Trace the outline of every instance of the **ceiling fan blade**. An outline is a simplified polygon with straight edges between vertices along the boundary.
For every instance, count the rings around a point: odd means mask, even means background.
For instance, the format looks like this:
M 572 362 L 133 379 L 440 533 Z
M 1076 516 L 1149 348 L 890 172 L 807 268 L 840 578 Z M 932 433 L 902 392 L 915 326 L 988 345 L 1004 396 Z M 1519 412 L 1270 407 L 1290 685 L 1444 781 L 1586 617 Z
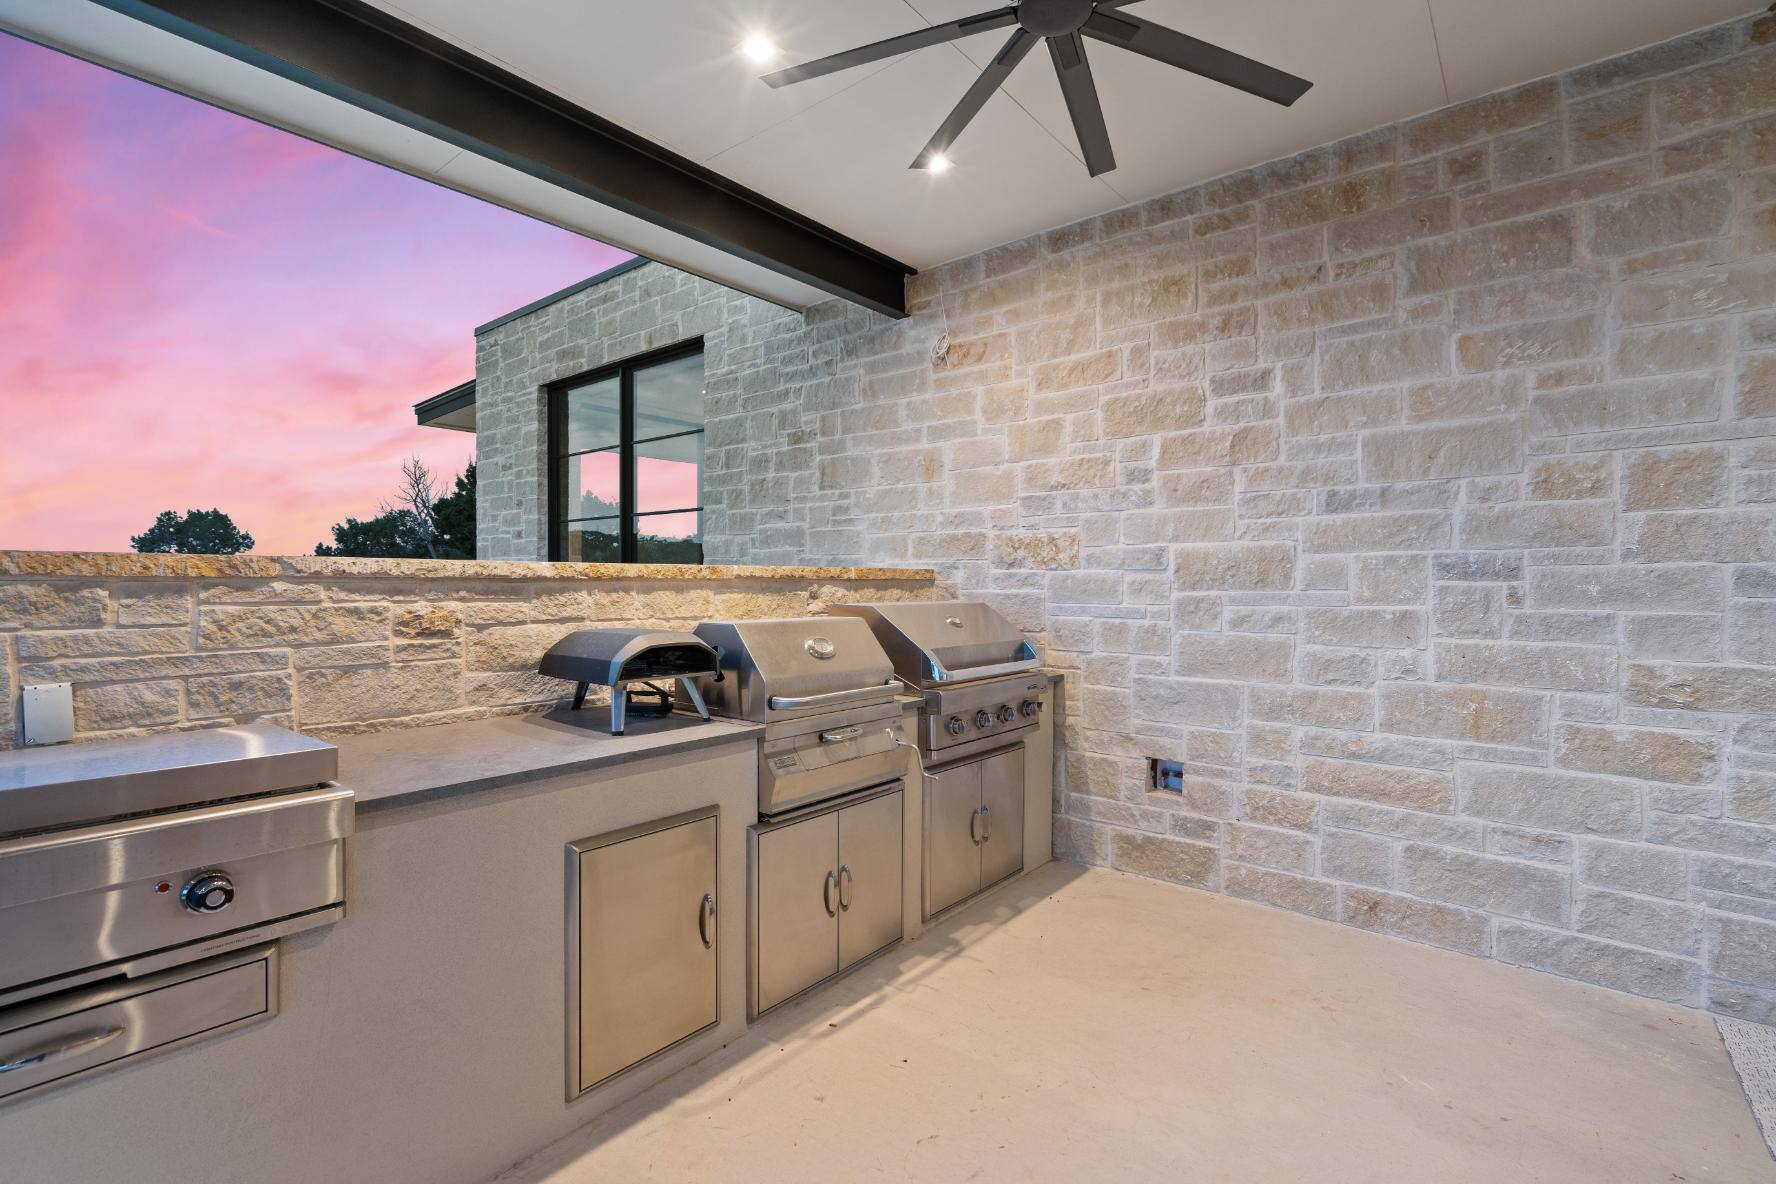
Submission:
M 1314 84 L 1308 81 L 1182 33 L 1131 16 L 1094 11 L 1081 30 L 1083 34 L 1288 107 Z
M 981 109 L 989 97 L 998 90 L 1040 38 L 1018 27 L 980 74 L 909 167 L 917 169 L 929 168 L 932 157 L 944 154 Z
M 920 48 L 952 41 L 976 33 L 1017 24 L 1017 15 L 1014 6 L 1001 9 L 928 27 L 764 75 L 762 80 L 774 88 L 844 70 L 870 62 L 907 53 Z
M 1051 56 L 1077 137 L 1090 175 L 1094 177 L 1115 169 L 1116 165 L 1098 95 L 1080 34 L 1049 37 L 1048 42 Z

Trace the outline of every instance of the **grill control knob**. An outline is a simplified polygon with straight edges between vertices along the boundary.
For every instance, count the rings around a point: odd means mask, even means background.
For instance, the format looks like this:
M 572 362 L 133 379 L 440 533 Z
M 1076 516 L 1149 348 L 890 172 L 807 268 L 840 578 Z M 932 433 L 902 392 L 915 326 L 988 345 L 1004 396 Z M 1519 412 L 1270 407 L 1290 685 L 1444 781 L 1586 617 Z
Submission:
M 964 731 L 965 727 L 964 722 L 959 715 L 954 715 L 949 717 L 944 726 L 947 733 L 952 736 L 960 736 Z
M 212 914 L 224 910 L 235 898 L 235 886 L 228 874 L 218 871 L 207 871 L 196 876 L 183 887 L 180 893 L 181 904 L 189 911 L 201 914 Z
M 997 712 L 997 717 L 1000 723 L 1009 724 L 1015 721 L 1016 714 L 1013 708 L 1008 704 L 1001 706 Z
M 985 730 L 989 728 L 993 721 L 992 717 L 986 710 L 982 709 L 977 711 L 973 718 L 974 726 L 980 730 Z
M 1026 717 L 1033 717 L 1039 714 L 1042 706 L 1040 700 L 1030 699 L 1026 699 L 1021 704 L 1019 709 L 1022 715 Z

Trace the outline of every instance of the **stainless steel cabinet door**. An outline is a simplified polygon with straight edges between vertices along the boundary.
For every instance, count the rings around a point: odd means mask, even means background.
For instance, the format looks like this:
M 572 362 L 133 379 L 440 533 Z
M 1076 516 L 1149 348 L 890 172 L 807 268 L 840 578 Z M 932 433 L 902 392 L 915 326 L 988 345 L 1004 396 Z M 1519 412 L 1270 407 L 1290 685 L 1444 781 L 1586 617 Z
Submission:
M 716 878 L 717 819 L 709 816 L 579 851 L 579 1088 L 583 1090 L 717 1021 Z
M 982 882 L 978 837 L 979 811 L 982 801 L 982 762 L 975 761 L 924 776 L 924 914 L 928 918 L 979 890 Z
M 1024 752 L 1022 744 L 981 761 L 983 822 L 980 828 L 983 838 L 980 848 L 982 887 L 992 885 L 1023 868 L 1024 818 Z
M 756 853 L 757 896 L 755 1009 L 761 1012 L 830 975 L 838 969 L 839 884 L 837 871 L 838 817 L 834 812 L 758 833 Z
M 840 880 L 839 967 L 848 966 L 902 938 L 902 873 L 903 793 L 895 792 L 838 811 Z

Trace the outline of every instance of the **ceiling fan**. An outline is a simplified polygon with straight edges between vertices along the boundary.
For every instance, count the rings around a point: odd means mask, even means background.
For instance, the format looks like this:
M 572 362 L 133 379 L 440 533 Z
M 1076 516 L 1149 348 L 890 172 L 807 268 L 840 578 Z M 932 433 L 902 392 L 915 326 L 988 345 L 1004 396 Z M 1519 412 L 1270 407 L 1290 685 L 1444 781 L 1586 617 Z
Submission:
M 1095 177 L 1116 168 L 1108 132 L 1085 51 L 1085 37 L 1125 49 L 1285 106 L 1292 105 L 1313 83 L 1171 29 L 1112 11 L 1136 0 L 1022 0 L 1007 7 L 929 27 L 764 75 L 763 82 L 779 87 L 982 32 L 1014 25 L 1018 26 L 912 163 L 911 168 L 930 168 L 941 163 L 948 148 L 1035 45 L 1045 38 L 1089 173 Z

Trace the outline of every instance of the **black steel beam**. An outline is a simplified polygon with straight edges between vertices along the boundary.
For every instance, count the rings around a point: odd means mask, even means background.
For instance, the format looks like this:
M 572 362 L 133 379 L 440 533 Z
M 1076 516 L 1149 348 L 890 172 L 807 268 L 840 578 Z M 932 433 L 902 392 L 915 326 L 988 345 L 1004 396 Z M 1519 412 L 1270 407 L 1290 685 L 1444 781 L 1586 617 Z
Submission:
M 359 0 L 96 0 L 105 6 L 387 117 L 601 203 L 879 312 L 898 317 L 905 315 L 904 280 L 914 269 Z

